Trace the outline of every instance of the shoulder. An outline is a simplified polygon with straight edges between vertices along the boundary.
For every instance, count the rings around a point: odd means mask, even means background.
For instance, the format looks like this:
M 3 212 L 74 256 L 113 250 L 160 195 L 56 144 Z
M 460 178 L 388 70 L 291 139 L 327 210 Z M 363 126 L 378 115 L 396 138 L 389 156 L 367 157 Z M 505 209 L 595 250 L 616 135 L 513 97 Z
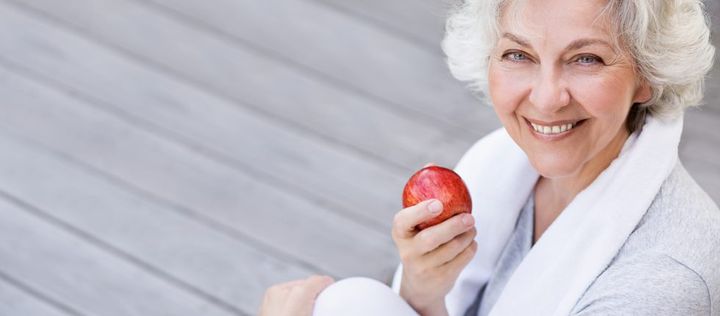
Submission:
M 574 308 L 572 315 L 709 315 L 711 310 L 711 302 L 710 293 L 706 282 L 698 273 L 668 255 L 657 253 L 651 254 L 645 253 L 640 255 L 623 258 L 612 265 L 599 276 Z
M 608 267 L 594 282 L 576 307 L 577 311 L 587 315 L 602 311 L 625 314 L 686 315 L 709 314 L 710 310 L 720 309 L 720 271 L 716 267 L 720 266 L 720 209 L 684 169 L 679 162 L 666 180 L 643 218 Z
M 697 271 L 702 275 L 710 274 L 718 278 L 712 281 L 720 282 L 720 271 L 714 268 L 720 265 L 720 219 L 720 210 L 713 201 L 691 177 L 679 162 L 666 180 L 647 212 L 628 240 L 625 251 L 634 252 L 649 250 L 667 254 Z

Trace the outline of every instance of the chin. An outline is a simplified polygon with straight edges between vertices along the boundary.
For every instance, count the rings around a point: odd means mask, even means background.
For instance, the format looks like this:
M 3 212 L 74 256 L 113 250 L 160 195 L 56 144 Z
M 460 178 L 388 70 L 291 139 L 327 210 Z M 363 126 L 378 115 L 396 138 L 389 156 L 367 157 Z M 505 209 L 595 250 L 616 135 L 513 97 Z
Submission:
M 549 178 L 551 179 L 567 177 L 576 174 L 579 168 L 575 163 L 566 159 L 558 159 L 558 157 L 546 157 L 545 159 L 541 158 L 531 159 L 531 163 L 534 168 L 539 174 L 545 178 Z

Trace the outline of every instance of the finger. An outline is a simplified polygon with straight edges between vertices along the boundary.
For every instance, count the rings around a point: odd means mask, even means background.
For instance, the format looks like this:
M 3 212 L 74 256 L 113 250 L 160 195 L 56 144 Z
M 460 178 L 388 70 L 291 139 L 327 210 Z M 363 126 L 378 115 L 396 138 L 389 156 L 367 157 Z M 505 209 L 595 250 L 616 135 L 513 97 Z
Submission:
M 428 253 L 474 227 L 474 219 L 472 215 L 468 213 L 460 213 L 434 226 L 429 227 L 423 230 L 416 235 L 415 238 L 419 244 L 419 248 L 422 254 Z
M 319 293 L 333 283 L 333 279 L 327 276 L 312 276 L 302 281 L 304 282 L 296 285 L 291 289 L 286 302 L 287 306 L 294 306 L 300 309 L 304 310 L 308 308 L 311 310 L 314 302 Z
M 319 293 L 333 283 L 335 282 L 331 277 L 327 276 L 316 275 L 311 277 L 307 279 L 306 284 L 308 291 L 313 294 L 313 299 Z
M 442 268 L 451 273 L 453 278 L 457 277 L 466 265 L 472 260 L 476 253 L 478 248 L 477 242 L 473 240 L 472 243 L 453 259 L 444 264 Z
M 266 315 L 276 315 L 281 313 L 291 289 L 295 286 L 305 281 L 301 279 L 274 285 L 268 288 L 265 293 L 263 299 L 261 306 L 259 315 L 265 316 Z
M 393 236 L 400 238 L 412 238 L 417 232 L 416 227 L 417 225 L 438 215 L 442 212 L 443 205 L 438 199 L 429 199 L 421 202 L 413 206 L 407 207 L 396 213 L 393 224 Z
M 314 299 L 314 297 L 328 286 L 334 282 L 334 280 L 327 276 L 323 276 L 315 275 L 303 280 L 296 284 L 294 284 L 290 290 L 291 292 L 290 296 L 295 299 Z
M 456 237 L 432 251 L 426 254 L 429 262 L 433 266 L 440 266 L 450 261 L 456 257 L 472 243 L 476 235 L 476 230 L 474 227 Z
M 295 280 L 275 285 L 270 289 L 280 292 L 288 291 L 288 290 L 297 285 L 301 284 L 307 280 L 305 279 L 297 279 L 299 280 Z
M 303 284 L 303 283 L 307 282 L 307 278 L 303 279 L 294 280 L 279 284 L 274 285 L 267 290 L 265 294 L 265 298 L 266 297 L 274 298 L 276 300 L 282 301 L 286 300 L 290 293 L 292 289 Z

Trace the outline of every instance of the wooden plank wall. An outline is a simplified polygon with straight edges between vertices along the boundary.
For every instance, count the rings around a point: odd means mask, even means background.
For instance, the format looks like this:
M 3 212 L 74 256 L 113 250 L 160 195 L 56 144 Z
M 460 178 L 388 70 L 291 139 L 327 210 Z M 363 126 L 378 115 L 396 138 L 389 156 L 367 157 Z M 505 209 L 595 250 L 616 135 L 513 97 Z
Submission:
M 266 286 L 320 272 L 338 278 L 361 275 L 387 281 L 398 261 L 389 233 L 392 215 L 399 209 L 402 185 L 412 171 L 431 161 L 451 167 L 474 141 L 500 125 L 492 112 L 450 76 L 439 48 L 448 1 L 370 0 L 356 2 L 335 0 L 212 1 L 161 0 L 0 0 L 0 153 L 0 315 L 253 315 Z M 720 132 L 713 128 L 720 118 L 720 67 L 715 67 L 707 83 L 706 106 L 688 112 L 680 155 L 691 173 L 716 201 L 720 201 Z M 707 6 L 717 22 L 719 6 L 711 1 Z

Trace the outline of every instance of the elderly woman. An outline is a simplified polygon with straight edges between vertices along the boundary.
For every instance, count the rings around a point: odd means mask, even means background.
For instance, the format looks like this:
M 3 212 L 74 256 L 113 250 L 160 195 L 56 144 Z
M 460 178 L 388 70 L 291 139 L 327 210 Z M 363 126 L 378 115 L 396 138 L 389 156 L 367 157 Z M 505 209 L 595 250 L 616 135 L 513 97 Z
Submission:
M 438 214 L 443 204 L 432 199 L 397 212 L 392 234 L 402 260 L 391 289 L 370 279 L 352 278 L 336 282 L 321 276 L 274 286 L 266 294 L 261 315 L 569 315 L 720 315 L 720 210 L 687 173 L 678 159 L 683 110 L 701 102 L 704 77 L 711 67 L 715 51 L 709 40 L 708 23 L 700 0 L 514 0 L 468 0 L 451 13 L 443 46 L 453 75 L 488 97 L 504 127 L 479 140 L 462 158 L 455 169 L 469 186 L 474 206 L 472 214 L 461 214 L 419 232 L 414 226 Z

